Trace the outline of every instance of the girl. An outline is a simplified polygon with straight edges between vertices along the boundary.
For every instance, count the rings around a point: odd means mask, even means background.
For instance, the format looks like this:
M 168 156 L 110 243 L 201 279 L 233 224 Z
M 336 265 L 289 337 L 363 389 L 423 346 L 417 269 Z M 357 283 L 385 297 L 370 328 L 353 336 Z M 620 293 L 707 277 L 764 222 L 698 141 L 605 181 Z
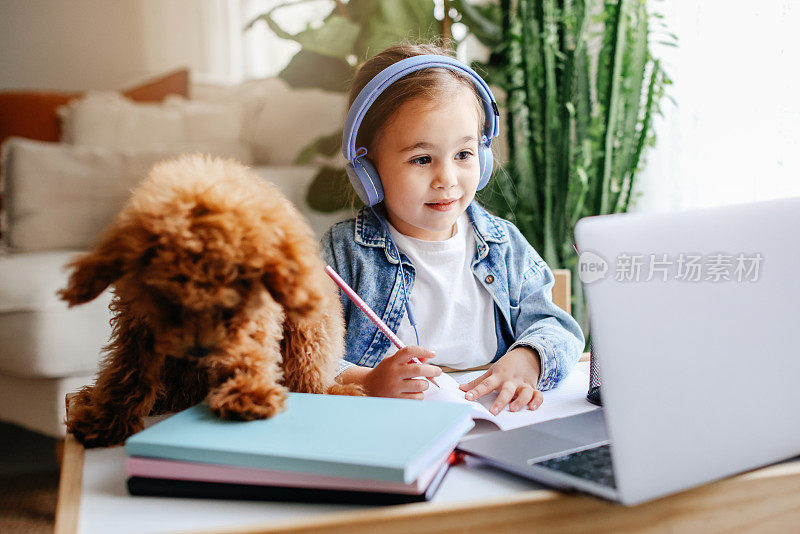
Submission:
M 541 390 L 552 388 L 567 375 L 584 348 L 584 336 L 574 319 L 552 303 L 553 273 L 512 223 L 487 213 L 473 198 L 491 172 L 490 138 L 497 133 L 496 105 L 481 78 L 453 59 L 448 50 L 432 45 L 401 45 L 390 47 L 367 61 L 357 72 L 350 94 L 350 108 L 343 145 L 353 185 L 367 205 L 354 218 L 335 225 L 321 238 L 324 258 L 403 341 L 417 343 L 399 351 L 343 294 L 347 350 L 338 375 L 339 382 L 361 384 L 369 395 L 420 399 L 430 383 L 424 378 L 441 375 L 440 365 L 460 370 L 493 363 L 483 376 L 461 387 L 470 401 L 497 390 L 498 396 L 490 411 L 497 413 L 509 404 L 512 411 L 538 408 L 542 402 Z M 427 55 L 435 55 L 452 66 L 406 68 L 406 64 L 437 61 Z M 397 70 L 412 71 L 382 83 L 382 77 Z M 354 138 L 358 152 L 348 153 L 348 131 Z M 389 83 L 372 102 L 366 94 Z M 356 168 L 367 180 L 357 179 Z M 421 363 L 409 363 L 415 356 Z

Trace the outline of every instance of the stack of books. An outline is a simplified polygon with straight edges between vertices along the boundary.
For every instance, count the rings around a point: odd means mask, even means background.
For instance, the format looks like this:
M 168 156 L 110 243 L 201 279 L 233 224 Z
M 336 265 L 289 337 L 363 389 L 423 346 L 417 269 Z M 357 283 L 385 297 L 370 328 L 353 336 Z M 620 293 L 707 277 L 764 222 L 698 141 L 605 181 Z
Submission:
M 290 393 L 284 411 L 268 419 L 244 422 L 224 420 L 214 415 L 205 404 L 200 404 L 170 417 L 130 437 L 125 444 L 128 491 L 133 495 L 311 502 L 393 504 L 429 500 L 437 490 L 449 467 L 451 454 L 458 442 L 473 426 L 469 406 L 450 403 L 367 397 L 355 397 Z

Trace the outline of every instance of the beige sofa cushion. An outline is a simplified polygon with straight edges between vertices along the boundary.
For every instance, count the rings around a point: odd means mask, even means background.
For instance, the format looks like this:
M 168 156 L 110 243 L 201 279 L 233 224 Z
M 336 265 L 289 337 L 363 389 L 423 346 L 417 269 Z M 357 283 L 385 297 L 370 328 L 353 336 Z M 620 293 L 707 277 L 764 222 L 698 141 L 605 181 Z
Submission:
M 112 220 L 129 196 L 131 190 L 147 173 L 153 164 L 189 152 L 208 152 L 199 145 L 158 149 L 115 149 L 42 142 L 13 138 L 3 145 L 1 188 L 4 192 L 3 229 L 3 243 L 7 249 L 17 252 L 60 249 L 83 249 L 88 247 L 103 228 Z
M 62 120 L 62 141 L 70 144 L 122 149 L 160 149 L 192 145 L 218 149 L 213 151 L 229 155 L 246 164 L 252 163 L 252 153 L 244 138 L 244 105 L 237 102 L 215 103 L 189 100 L 176 95 L 169 96 L 161 103 L 136 103 L 114 92 L 90 92 L 85 97 L 73 101 L 59 110 Z
M 93 301 L 71 309 L 55 293 L 66 284 L 67 274 L 62 267 L 79 252 L 72 250 L 0 255 L 0 340 L 0 372 L 22 377 L 59 377 L 94 373 L 102 349 L 110 337 L 109 313 L 110 293 L 106 292 Z

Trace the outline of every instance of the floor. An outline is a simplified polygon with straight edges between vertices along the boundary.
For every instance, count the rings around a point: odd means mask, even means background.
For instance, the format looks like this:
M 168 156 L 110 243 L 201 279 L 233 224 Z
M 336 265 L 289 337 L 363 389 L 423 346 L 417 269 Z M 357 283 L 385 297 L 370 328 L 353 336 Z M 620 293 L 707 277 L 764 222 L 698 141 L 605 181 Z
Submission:
M 59 468 L 56 453 L 56 440 L 24 429 L 14 425 L 0 423 L 0 530 L 3 534 L 52 532 L 54 521 L 59 474 Z

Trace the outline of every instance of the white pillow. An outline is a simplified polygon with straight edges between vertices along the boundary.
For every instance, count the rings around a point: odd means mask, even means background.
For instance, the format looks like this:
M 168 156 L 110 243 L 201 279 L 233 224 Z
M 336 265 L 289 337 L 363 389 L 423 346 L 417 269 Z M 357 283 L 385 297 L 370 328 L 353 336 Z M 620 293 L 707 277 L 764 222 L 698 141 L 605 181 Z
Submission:
M 205 86 L 199 85 L 192 87 L 192 94 L 196 100 L 219 103 L 238 102 L 245 106 L 244 133 L 247 144 L 252 149 L 255 165 L 291 165 L 302 148 L 321 136 L 335 133 L 342 128 L 346 114 L 346 98 L 344 94 L 327 92 L 315 89 L 293 89 L 278 77 L 259 80 L 251 80 L 234 87 Z
M 294 165 L 290 166 L 266 166 L 254 167 L 253 171 L 263 179 L 276 185 L 282 192 L 297 208 L 306 219 L 318 239 L 334 224 L 340 221 L 354 216 L 354 212 L 348 209 L 343 209 L 335 212 L 325 213 L 313 210 L 307 203 L 306 198 L 309 187 L 320 168 L 318 165 Z
M 244 140 L 243 124 L 245 107 L 237 102 L 215 103 L 190 101 L 176 95 L 170 95 L 161 103 L 136 103 L 114 92 L 92 92 L 59 109 L 62 120 L 62 141 L 70 144 L 122 149 L 145 149 L 166 150 L 177 145 L 202 144 L 208 152 L 217 155 L 232 156 L 246 164 L 252 163 L 252 153 Z
M 12 137 L 3 146 L 1 190 L 4 194 L 3 227 L 3 245 L 14 252 L 89 247 L 102 229 L 109 224 L 128 198 L 131 190 L 143 179 L 155 163 L 176 157 L 187 152 L 207 152 L 195 146 L 180 147 L 176 145 L 168 149 L 121 149 L 50 143 Z

